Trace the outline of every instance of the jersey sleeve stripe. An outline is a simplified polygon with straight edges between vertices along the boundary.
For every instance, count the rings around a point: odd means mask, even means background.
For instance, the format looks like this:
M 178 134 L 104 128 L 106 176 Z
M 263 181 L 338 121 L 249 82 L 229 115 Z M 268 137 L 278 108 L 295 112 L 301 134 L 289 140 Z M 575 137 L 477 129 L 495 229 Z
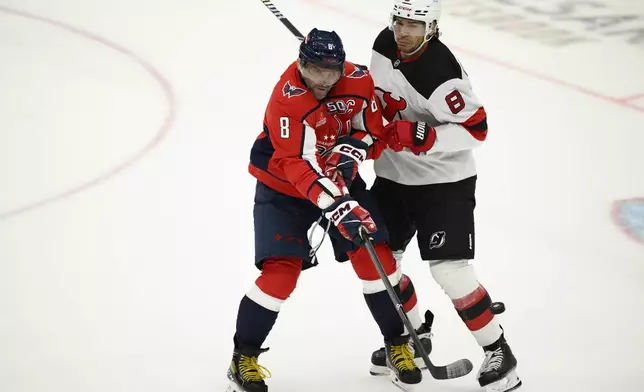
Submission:
M 362 116 L 361 116 L 363 124 L 363 128 L 367 133 L 371 134 L 371 132 L 368 128 L 367 124 L 368 124 L 367 115 L 367 111 L 368 111 L 370 106 L 369 102 L 371 102 L 368 100 L 366 101 L 365 101 L 363 110 L 362 111 Z
M 318 151 L 316 145 L 317 137 L 314 129 L 305 123 L 304 128 L 302 146 L 302 152 L 301 156 L 317 174 L 322 175 L 324 174 L 319 164 L 317 155 Z
M 324 178 L 321 176 L 311 183 L 311 184 L 307 190 L 305 197 L 310 198 L 310 194 L 312 189 L 317 185 L 318 187 L 320 186 L 318 182 L 321 178 Z
M 321 187 L 324 191 L 326 193 L 330 196 L 334 198 L 336 198 L 342 196 L 341 192 L 338 186 L 331 180 L 327 177 L 323 177 L 318 180 L 318 182 Z
M 323 209 L 332 204 L 334 200 L 343 194 L 336 184 L 331 181 L 328 177 L 321 177 L 314 181 L 307 190 L 306 197 L 319 207 Z
M 487 124 L 487 118 L 486 113 L 483 107 L 480 107 L 471 117 L 462 124 L 474 138 L 480 141 L 484 141 L 486 139 L 488 127 Z
M 374 144 L 374 140 L 370 133 L 366 134 L 362 137 L 359 139 L 361 140 L 367 144 L 368 146 L 372 146 Z
M 351 119 L 351 125 L 352 129 L 357 130 L 359 130 L 369 132 L 366 125 L 367 123 L 366 114 L 364 105 L 363 103 L 363 107 L 361 109 L 360 113 L 356 113 Z

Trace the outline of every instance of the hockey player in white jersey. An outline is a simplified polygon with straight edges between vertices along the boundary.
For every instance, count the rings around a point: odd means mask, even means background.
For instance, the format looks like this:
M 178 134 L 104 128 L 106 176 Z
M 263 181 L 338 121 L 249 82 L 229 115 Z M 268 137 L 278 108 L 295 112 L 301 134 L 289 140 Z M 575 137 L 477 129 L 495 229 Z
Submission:
M 375 163 L 376 179 L 372 188 L 390 235 L 390 245 L 399 263 L 403 252 L 415 233 L 421 257 L 428 262 L 432 275 L 452 301 L 457 312 L 486 354 L 478 375 L 479 384 L 490 391 L 511 391 L 522 385 L 515 371 L 517 362 L 505 338 L 490 297 L 486 290 L 479 282 L 471 263 L 474 258 L 475 235 L 474 228 L 475 189 L 477 174 L 473 150 L 485 140 L 487 132 L 486 112 L 474 93 L 468 76 L 457 59 L 439 39 L 440 0 L 397 0 L 393 8 L 390 26 L 384 29 L 375 40 L 370 68 L 383 109 L 383 115 L 388 121 L 403 120 L 418 122 L 418 127 L 396 127 L 387 140 L 389 147 Z M 372 374 L 385 373 L 384 354 L 380 349 L 372 355 Z M 409 314 L 416 328 L 423 328 L 418 314 Z M 416 305 L 410 312 L 419 312 Z

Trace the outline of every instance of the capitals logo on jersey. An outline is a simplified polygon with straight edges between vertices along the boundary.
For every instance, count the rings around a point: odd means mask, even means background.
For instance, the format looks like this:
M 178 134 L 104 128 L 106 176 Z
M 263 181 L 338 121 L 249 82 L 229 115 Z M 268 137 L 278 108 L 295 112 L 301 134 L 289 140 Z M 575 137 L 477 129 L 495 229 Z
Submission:
M 300 96 L 306 93 L 306 90 L 304 89 L 291 86 L 290 82 L 288 80 L 284 85 L 282 89 L 283 95 L 289 98 L 293 97 Z
M 359 66 L 356 66 L 356 68 L 351 74 L 347 75 L 348 78 L 359 79 L 364 77 L 368 74 L 367 71 Z
M 376 87 L 377 92 L 382 94 L 379 94 L 381 103 L 383 107 L 382 110 L 384 118 L 391 122 L 391 121 L 395 120 L 396 115 L 405 110 L 408 106 L 406 101 L 403 97 L 396 98 L 389 92 L 383 90 L 383 89 Z M 402 118 L 400 114 L 399 119 Z

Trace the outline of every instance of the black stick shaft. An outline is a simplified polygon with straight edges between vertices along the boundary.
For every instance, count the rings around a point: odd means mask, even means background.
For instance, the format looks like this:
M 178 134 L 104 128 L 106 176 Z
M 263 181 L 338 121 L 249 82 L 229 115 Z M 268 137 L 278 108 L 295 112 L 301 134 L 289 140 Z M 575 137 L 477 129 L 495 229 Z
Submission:
M 361 227 L 361 235 L 365 240 L 366 246 L 374 264 L 400 317 L 408 331 L 415 345 L 415 349 L 419 351 L 428 369 L 434 378 L 439 379 L 444 379 L 461 377 L 469 373 L 472 369 L 472 365 L 470 361 L 466 359 L 460 360 L 446 366 L 437 367 L 433 365 L 419 339 L 411 323 L 405 313 L 398 297 L 390 283 L 386 274 L 378 258 L 373 245 L 370 241 L 366 228 Z M 261 0 L 264 5 L 271 11 L 276 18 L 280 20 L 283 24 L 298 40 L 303 41 L 305 37 L 272 3 L 270 0 Z
M 407 329 L 414 343 L 415 350 L 419 352 L 430 373 L 435 379 L 442 380 L 456 378 L 464 376 L 468 374 L 472 371 L 473 367 L 472 363 L 467 359 L 461 359 L 449 364 L 445 366 L 434 366 L 419 339 L 405 312 L 398 296 L 391 284 L 378 257 L 371 239 L 365 227 L 360 227 L 360 235 L 363 239 L 366 247 L 371 259 L 379 274 L 379 275 L 400 318 Z
M 272 12 L 274 16 L 278 18 L 284 25 L 298 40 L 302 41 L 304 40 L 304 36 L 285 16 L 274 6 L 270 0 L 261 0 L 264 5 Z
M 431 362 L 412 325 L 404 311 L 403 306 L 400 301 L 397 294 L 391 284 L 378 257 L 374 247 L 365 228 L 361 228 L 362 236 L 365 241 L 365 245 L 374 265 L 375 266 L 384 285 L 401 319 L 408 331 L 414 343 L 415 350 L 419 352 L 431 374 L 436 377 L 437 368 Z

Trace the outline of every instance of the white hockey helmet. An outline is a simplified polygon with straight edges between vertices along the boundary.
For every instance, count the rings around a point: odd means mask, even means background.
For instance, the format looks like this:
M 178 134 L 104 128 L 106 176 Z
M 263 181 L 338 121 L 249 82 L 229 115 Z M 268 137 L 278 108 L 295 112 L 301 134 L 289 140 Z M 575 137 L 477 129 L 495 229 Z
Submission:
M 394 6 L 390 16 L 390 27 L 393 31 L 394 22 L 396 17 L 399 17 L 412 20 L 424 22 L 425 24 L 425 37 L 427 41 L 433 33 L 432 28 L 432 22 L 436 21 L 437 26 L 441 16 L 441 0 L 395 0 Z

